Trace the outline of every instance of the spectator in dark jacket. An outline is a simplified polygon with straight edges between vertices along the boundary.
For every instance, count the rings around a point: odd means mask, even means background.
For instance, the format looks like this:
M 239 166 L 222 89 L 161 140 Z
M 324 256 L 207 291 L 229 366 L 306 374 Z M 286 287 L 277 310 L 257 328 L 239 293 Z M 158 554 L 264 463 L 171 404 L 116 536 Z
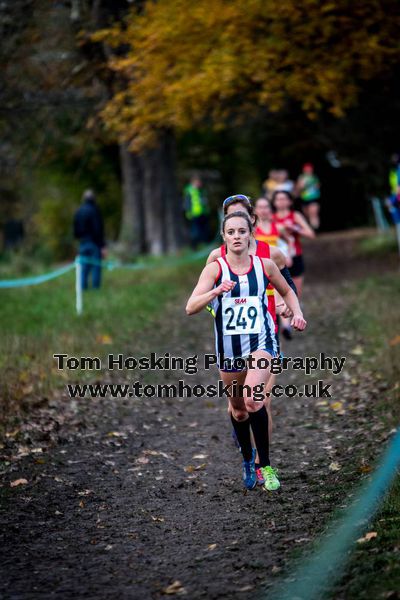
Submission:
M 91 190 L 86 190 L 82 198 L 83 202 L 75 214 L 74 219 L 74 236 L 80 241 L 79 250 L 79 255 L 91 262 L 84 262 L 82 265 L 82 288 L 87 290 L 88 286 L 90 273 L 92 273 L 92 284 L 93 288 L 99 288 L 101 283 L 101 260 L 105 253 L 104 233 L 103 218 L 99 207 L 96 202 L 95 193 Z

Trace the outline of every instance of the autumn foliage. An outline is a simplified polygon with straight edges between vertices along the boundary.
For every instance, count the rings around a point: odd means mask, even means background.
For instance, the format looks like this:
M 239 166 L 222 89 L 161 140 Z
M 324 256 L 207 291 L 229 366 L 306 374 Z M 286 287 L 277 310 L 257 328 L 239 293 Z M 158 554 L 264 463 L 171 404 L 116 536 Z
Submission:
M 120 87 L 101 112 L 105 123 L 121 140 L 130 142 L 132 150 L 140 150 L 154 143 L 161 129 L 187 130 L 207 120 L 220 129 L 233 119 L 239 122 L 263 107 L 271 111 L 279 111 L 289 99 L 295 100 L 312 119 L 324 109 L 339 117 L 356 102 L 361 83 L 385 71 L 399 61 L 400 51 L 398 33 L 400 22 L 400 6 L 395 0 L 364 0 L 360 2 L 341 0 L 321 2 L 317 0 L 207 0 L 161 0 L 147 3 L 143 12 L 131 11 L 125 21 L 95 34 L 94 39 L 119 50 L 111 54 L 109 65 L 119 75 Z

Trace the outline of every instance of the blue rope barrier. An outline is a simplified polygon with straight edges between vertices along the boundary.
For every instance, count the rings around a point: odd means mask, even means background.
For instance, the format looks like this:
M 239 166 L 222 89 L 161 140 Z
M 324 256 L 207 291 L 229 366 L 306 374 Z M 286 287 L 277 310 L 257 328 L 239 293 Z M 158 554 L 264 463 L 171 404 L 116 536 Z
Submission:
M 322 598 L 327 591 L 343 575 L 343 568 L 349 557 L 349 550 L 373 516 L 394 478 L 400 465 L 400 429 L 398 429 L 379 464 L 371 480 L 364 484 L 360 489 L 356 499 L 345 513 L 339 523 L 333 526 L 320 543 L 313 555 L 300 566 L 297 571 L 291 574 L 289 582 L 281 584 L 268 594 L 269 600 L 316 600 Z
M 99 260 L 78 255 L 75 262 L 46 274 L 17 279 L 4 280 L 0 280 L 0 289 L 13 288 L 35 285 L 41 284 L 61 276 L 74 269 L 77 262 L 81 264 L 88 264 L 97 266 L 101 266 L 110 270 L 117 268 L 133 270 L 142 270 L 161 267 L 160 268 L 180 265 L 192 262 L 207 255 L 211 249 L 209 246 L 199 251 L 191 254 L 185 257 L 166 259 L 158 264 L 138 263 L 124 264 L 117 261 L 113 261 Z
M 45 274 L 25 278 L 5 280 L 0 280 L 0 288 L 13 288 L 26 286 L 37 285 L 51 280 L 61 276 L 70 271 L 74 269 L 76 264 L 72 263 L 66 266 Z

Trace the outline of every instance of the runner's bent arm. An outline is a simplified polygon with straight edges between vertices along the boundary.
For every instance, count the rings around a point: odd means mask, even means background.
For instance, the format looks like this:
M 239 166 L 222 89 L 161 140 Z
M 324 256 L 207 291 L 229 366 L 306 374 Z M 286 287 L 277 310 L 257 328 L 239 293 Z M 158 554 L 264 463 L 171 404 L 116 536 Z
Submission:
M 271 260 L 276 264 L 279 269 L 281 274 L 297 296 L 297 289 L 292 279 L 288 268 L 286 265 L 286 258 L 282 251 L 275 247 L 270 247 L 270 252 Z M 284 314 L 284 316 L 290 316 L 290 313 L 286 315 L 287 309 L 279 294 L 276 294 L 276 305 L 278 314 Z
M 297 211 L 294 214 L 294 218 L 295 222 L 300 228 L 301 229 L 297 232 L 301 235 L 308 238 L 313 239 L 316 237 L 314 230 L 311 228 L 303 215 Z
M 280 248 L 270 246 L 270 257 L 272 261 L 276 264 L 280 271 L 281 270 L 286 266 L 286 260 L 285 256 L 281 250 L 278 249 Z
M 290 275 L 290 273 L 286 264 L 286 258 L 282 251 L 275 247 L 270 247 L 270 252 L 271 260 L 276 264 L 279 269 L 281 274 L 295 293 L 297 296 L 297 290 L 295 285 Z
M 214 261 L 203 269 L 198 282 L 191 295 L 187 303 L 186 312 L 189 315 L 195 314 L 199 312 L 220 294 L 232 290 L 236 282 L 228 280 L 223 281 L 217 288 L 214 288 L 215 281 L 219 273 L 219 265 Z
M 299 303 L 298 298 L 280 273 L 276 265 L 270 259 L 262 259 L 263 265 L 266 273 L 267 273 L 271 283 L 282 297 L 286 304 L 293 313 L 292 326 L 296 329 L 302 330 L 305 329 L 306 325 Z
M 221 257 L 221 252 L 220 248 L 215 248 L 217 249 L 212 250 L 209 255 L 207 259 L 206 264 L 209 264 Z

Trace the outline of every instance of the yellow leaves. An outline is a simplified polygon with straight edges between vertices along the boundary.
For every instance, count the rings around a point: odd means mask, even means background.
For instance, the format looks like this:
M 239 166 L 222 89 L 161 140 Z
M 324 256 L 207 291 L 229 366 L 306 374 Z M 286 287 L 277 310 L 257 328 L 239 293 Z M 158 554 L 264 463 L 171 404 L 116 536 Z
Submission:
M 116 26 L 96 33 L 91 37 L 95 41 L 128 48 L 126 54 L 111 57 L 109 66 L 120 78 L 119 90 L 102 111 L 102 117 L 110 131 L 131 145 L 131 150 L 139 150 L 155 143 L 159 129 L 167 127 L 186 131 L 211 116 L 215 128 L 223 127 L 227 117 L 241 113 L 246 115 L 249 107 L 263 106 L 272 111 L 280 110 L 289 95 L 300 102 L 305 112 L 315 118 L 323 106 L 339 118 L 357 99 L 358 79 L 369 78 L 400 57 L 394 33 L 400 24 L 400 18 L 382 19 L 373 0 L 357 3 L 282 0 L 278 4 L 272 0 L 199 0 L 191 5 L 189 19 L 185 0 L 159 0 L 146 3 L 141 15 L 133 7 L 123 26 Z
M 392 346 L 392 347 L 397 345 L 400 344 L 400 335 L 397 335 L 389 341 L 389 345 Z
M 337 401 L 330 404 L 330 408 L 338 415 L 341 416 L 345 415 L 346 412 L 343 406 L 343 403 L 339 401 Z

